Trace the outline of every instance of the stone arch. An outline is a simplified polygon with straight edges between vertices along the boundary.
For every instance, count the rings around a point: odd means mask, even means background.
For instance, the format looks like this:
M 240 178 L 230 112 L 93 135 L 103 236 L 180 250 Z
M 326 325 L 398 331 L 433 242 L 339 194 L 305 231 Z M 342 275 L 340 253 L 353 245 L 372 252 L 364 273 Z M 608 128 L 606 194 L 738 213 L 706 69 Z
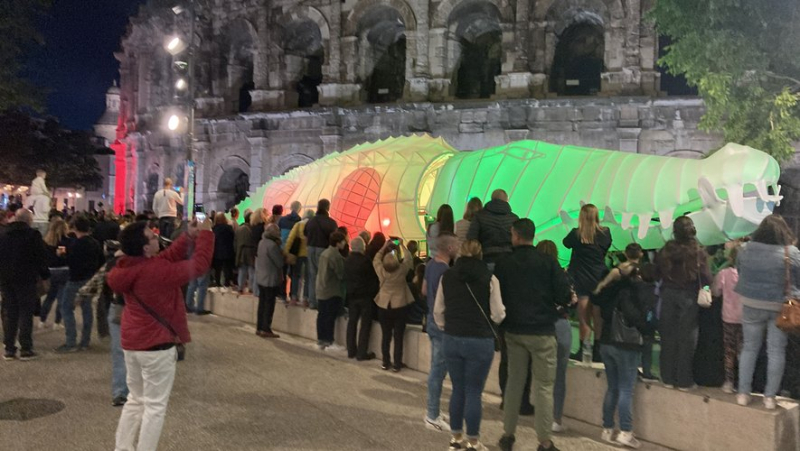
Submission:
M 375 7 L 381 5 L 390 7 L 396 10 L 402 17 L 406 30 L 411 31 L 416 30 L 417 26 L 416 16 L 410 5 L 403 0 L 361 0 L 351 11 L 348 15 L 344 27 L 344 36 L 355 36 L 358 31 L 358 26 L 359 22 L 367 12 Z
M 246 194 L 249 187 L 249 181 L 245 180 L 243 186 L 240 179 L 242 175 L 249 178 L 250 172 L 250 164 L 245 158 L 237 155 L 229 155 L 215 165 L 210 179 L 209 194 L 210 201 L 207 207 L 209 210 L 214 209 L 218 211 L 223 211 L 231 208 L 237 203 L 243 199 L 242 194 Z M 242 189 L 245 193 L 239 193 Z
M 225 25 L 221 32 L 220 49 L 224 66 L 222 70 L 225 75 L 226 85 L 224 89 L 229 106 L 229 110 L 235 112 L 246 112 L 251 104 L 250 91 L 255 89 L 254 76 L 259 41 L 256 29 L 251 22 L 243 18 L 238 18 Z
M 478 3 L 484 0 L 443 0 L 434 13 L 431 28 L 447 28 L 452 13 L 456 8 L 469 3 Z M 496 7 L 500 14 L 501 23 L 514 23 L 513 11 L 510 4 L 507 0 L 485 0 L 487 2 L 492 4 Z
M 504 29 L 503 14 L 495 3 L 485 0 L 461 2 L 451 11 L 447 19 L 448 32 L 446 69 L 451 78 L 451 88 L 456 97 L 465 99 L 490 98 L 495 92 L 495 77 L 501 74 L 502 63 L 505 55 L 503 44 L 503 35 Z
M 568 17 L 579 11 L 587 11 L 602 12 L 603 21 L 608 24 L 615 20 L 623 19 L 625 15 L 621 0 L 538 0 L 533 3 L 531 10 L 532 18 L 532 22 L 538 22 L 554 20 L 560 17 Z
M 356 82 L 362 84 L 364 96 L 369 103 L 392 102 L 403 98 L 407 78 L 413 75 L 413 62 L 416 58 L 416 45 L 407 45 L 409 36 L 413 39 L 417 24 L 412 8 L 402 0 L 362 0 L 348 16 L 345 32 L 349 44 L 353 46 L 345 64 L 354 68 Z
M 338 68 L 332 67 L 330 61 L 330 29 L 327 19 L 319 10 L 308 6 L 297 6 L 290 9 L 281 16 L 278 22 L 281 27 L 281 48 L 283 55 L 283 66 L 285 89 L 297 93 L 297 106 L 302 107 L 312 106 L 318 102 L 319 93 L 317 88 L 325 79 L 338 72 Z
M 307 155 L 298 153 L 294 153 L 281 158 L 273 168 L 273 175 L 278 176 L 282 175 L 295 168 L 309 164 L 315 161 L 315 159 Z

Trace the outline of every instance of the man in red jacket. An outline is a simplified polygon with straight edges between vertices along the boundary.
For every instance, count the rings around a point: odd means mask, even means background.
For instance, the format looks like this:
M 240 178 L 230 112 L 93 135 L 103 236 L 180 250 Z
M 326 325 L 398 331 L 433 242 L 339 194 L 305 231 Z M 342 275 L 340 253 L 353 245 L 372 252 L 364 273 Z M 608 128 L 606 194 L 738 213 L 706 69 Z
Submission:
M 210 230 L 212 221 L 208 220 L 200 224 L 192 223 L 186 233 L 160 254 L 158 237 L 148 228 L 146 222 L 137 222 L 126 227 L 120 235 L 120 247 L 124 255 L 107 277 L 107 283 L 114 292 L 124 294 L 125 306 L 121 323 L 121 343 L 124 353 L 130 394 L 121 415 L 116 434 L 116 451 L 156 450 L 158 443 L 175 374 L 177 357 L 176 345 L 191 342 L 181 287 L 208 271 L 213 253 L 214 235 Z M 138 447 L 133 446 L 138 434 Z M 192 245 L 195 249 L 188 258 Z

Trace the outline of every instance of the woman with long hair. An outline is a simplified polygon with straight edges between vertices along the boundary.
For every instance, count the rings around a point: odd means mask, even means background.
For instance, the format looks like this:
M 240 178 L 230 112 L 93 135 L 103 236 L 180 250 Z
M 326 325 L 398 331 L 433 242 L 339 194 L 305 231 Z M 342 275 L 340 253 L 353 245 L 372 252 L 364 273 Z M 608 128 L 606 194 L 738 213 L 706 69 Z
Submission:
M 45 327 L 48 315 L 54 301 L 58 300 L 59 304 L 62 300 L 64 287 L 69 278 L 69 269 L 67 265 L 66 254 L 66 250 L 71 240 L 68 236 L 69 231 L 67 223 L 63 219 L 57 218 L 52 221 L 44 238 L 47 254 L 47 263 L 51 274 L 49 291 L 43 303 L 40 315 L 40 327 Z M 57 305 L 56 312 L 55 324 L 61 324 L 61 308 Z
M 697 240 L 695 227 L 690 217 L 683 216 L 676 219 L 673 226 L 673 239 L 667 242 L 656 258 L 656 278 L 662 280 L 660 294 L 662 303 L 659 324 L 661 339 L 660 365 L 662 381 L 667 388 L 678 388 L 686 392 L 694 386 L 693 363 L 698 333 L 698 291 L 712 282 L 707 253 Z
M 378 307 L 378 317 L 382 332 L 381 348 L 382 352 L 382 369 L 397 372 L 401 371 L 403 364 L 403 345 L 408 307 L 415 302 L 407 282 L 407 274 L 413 267 L 413 259 L 401 240 L 398 245 L 388 240 L 373 260 L 373 266 L 379 280 L 379 291 L 374 300 Z M 394 340 L 394 354 L 390 354 L 391 341 Z
M 454 214 L 451 206 L 447 204 L 442 204 L 437 211 L 436 221 L 429 225 L 426 235 L 426 238 L 428 246 L 428 253 L 430 258 L 435 258 L 437 247 L 436 242 L 439 235 L 444 232 L 454 233 Z
M 597 207 L 592 204 L 585 204 L 580 210 L 578 228 L 573 228 L 563 240 L 563 245 L 567 248 L 572 250 L 568 271 L 573 283 L 573 287 L 578 297 L 578 309 L 577 314 L 580 326 L 579 334 L 582 345 L 588 348 L 593 323 L 594 329 L 595 342 L 593 354 L 595 358 L 599 357 L 599 338 L 602 332 L 602 322 L 599 309 L 594 315 L 590 300 L 591 294 L 607 272 L 605 261 L 606 254 L 612 243 L 612 239 L 609 229 L 601 226 Z M 581 351 L 571 356 L 574 360 L 580 360 Z
M 505 308 L 502 302 L 499 280 L 489 272 L 487 265 L 483 262 L 481 244 L 476 240 L 468 240 L 461 246 L 460 255 L 454 266 L 443 273 L 434 304 L 434 321 L 443 332 L 443 345 L 447 368 L 453 387 L 449 410 L 451 434 L 450 449 L 488 450 L 479 440 L 482 408 L 481 397 L 494 355 L 494 326 L 490 321 L 498 325 L 505 317 Z
M 466 241 L 468 232 L 473 218 L 483 207 L 481 199 L 473 196 L 468 202 L 462 219 L 455 223 L 455 233 L 458 238 L 459 245 Z
M 553 391 L 554 405 L 553 423 L 552 428 L 553 432 L 563 432 L 567 430 L 562 421 L 566 392 L 566 375 L 572 342 L 572 333 L 571 326 L 568 319 L 569 313 L 564 309 L 559 308 L 559 321 L 555 323 L 557 346 L 556 377 Z M 558 261 L 558 250 L 555 243 L 549 240 L 543 240 L 537 244 L 536 250 Z M 573 290 L 573 300 L 577 301 Z
M 224 288 L 233 285 L 233 266 L 235 261 L 234 232 L 224 213 L 217 213 L 214 219 L 214 226 L 212 230 L 215 236 L 214 245 L 214 253 L 212 266 L 213 270 L 213 282 L 214 286 Z M 222 278 L 224 274 L 224 283 Z
M 737 401 L 739 405 L 746 405 L 750 403 L 753 376 L 758 356 L 766 333 L 768 362 L 767 369 L 767 380 L 764 392 L 764 404 L 767 409 L 776 409 L 775 397 L 780 389 L 786 361 L 787 334 L 776 326 L 776 319 L 780 313 L 785 296 L 784 291 L 787 283 L 785 265 L 787 256 L 790 267 L 789 274 L 791 281 L 789 294 L 796 298 L 800 293 L 797 286 L 800 281 L 800 252 L 795 246 L 796 240 L 783 218 L 773 213 L 764 219 L 752 236 L 752 241 L 743 245 L 737 256 L 738 280 L 735 291 L 739 294 L 742 307 L 742 326 L 744 343 L 739 361 L 739 383 Z

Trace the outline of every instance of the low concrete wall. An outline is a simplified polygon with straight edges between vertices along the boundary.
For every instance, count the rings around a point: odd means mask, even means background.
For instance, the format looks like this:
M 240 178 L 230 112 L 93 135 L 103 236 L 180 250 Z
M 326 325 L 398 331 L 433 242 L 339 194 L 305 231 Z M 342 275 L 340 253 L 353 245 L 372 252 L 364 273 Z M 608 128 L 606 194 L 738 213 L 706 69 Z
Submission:
M 635 389 L 635 433 L 644 440 L 672 449 L 698 451 L 740 450 L 779 451 L 800 451 L 800 407 L 796 402 L 786 401 L 775 411 L 764 410 L 757 398 L 749 408 L 736 405 L 734 396 L 723 394 L 720 390 L 704 388 L 688 393 L 667 389 L 658 384 L 639 383 Z M 565 416 L 600 427 L 602 418 L 601 408 L 606 387 L 604 372 L 600 366 L 570 365 L 567 376 L 567 395 Z M 276 307 L 273 323 L 274 330 L 316 341 L 316 311 L 295 307 L 287 307 L 280 304 Z M 255 297 L 210 292 L 208 297 L 211 310 L 217 315 L 251 324 L 256 323 L 257 301 Z M 430 366 L 430 347 L 428 337 L 418 326 L 409 326 L 404 341 L 404 362 L 409 368 L 428 373 Z M 487 392 L 499 394 L 497 375 L 498 356 L 494 361 L 486 387 Z M 369 348 L 380 356 L 380 327 L 374 322 Z M 337 322 L 335 335 L 337 344 L 345 344 L 346 320 L 341 317 Z

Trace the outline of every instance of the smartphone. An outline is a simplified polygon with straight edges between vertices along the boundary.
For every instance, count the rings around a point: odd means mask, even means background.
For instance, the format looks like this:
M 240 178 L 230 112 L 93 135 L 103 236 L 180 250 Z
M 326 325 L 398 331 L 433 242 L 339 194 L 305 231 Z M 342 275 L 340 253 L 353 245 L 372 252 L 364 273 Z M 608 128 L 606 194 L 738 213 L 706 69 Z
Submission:
M 397 237 L 390 236 L 389 239 L 396 245 L 400 245 L 400 239 L 401 238 Z
M 207 217 L 205 213 L 203 212 L 197 212 L 195 215 L 197 221 L 199 222 L 203 222 L 205 221 Z

